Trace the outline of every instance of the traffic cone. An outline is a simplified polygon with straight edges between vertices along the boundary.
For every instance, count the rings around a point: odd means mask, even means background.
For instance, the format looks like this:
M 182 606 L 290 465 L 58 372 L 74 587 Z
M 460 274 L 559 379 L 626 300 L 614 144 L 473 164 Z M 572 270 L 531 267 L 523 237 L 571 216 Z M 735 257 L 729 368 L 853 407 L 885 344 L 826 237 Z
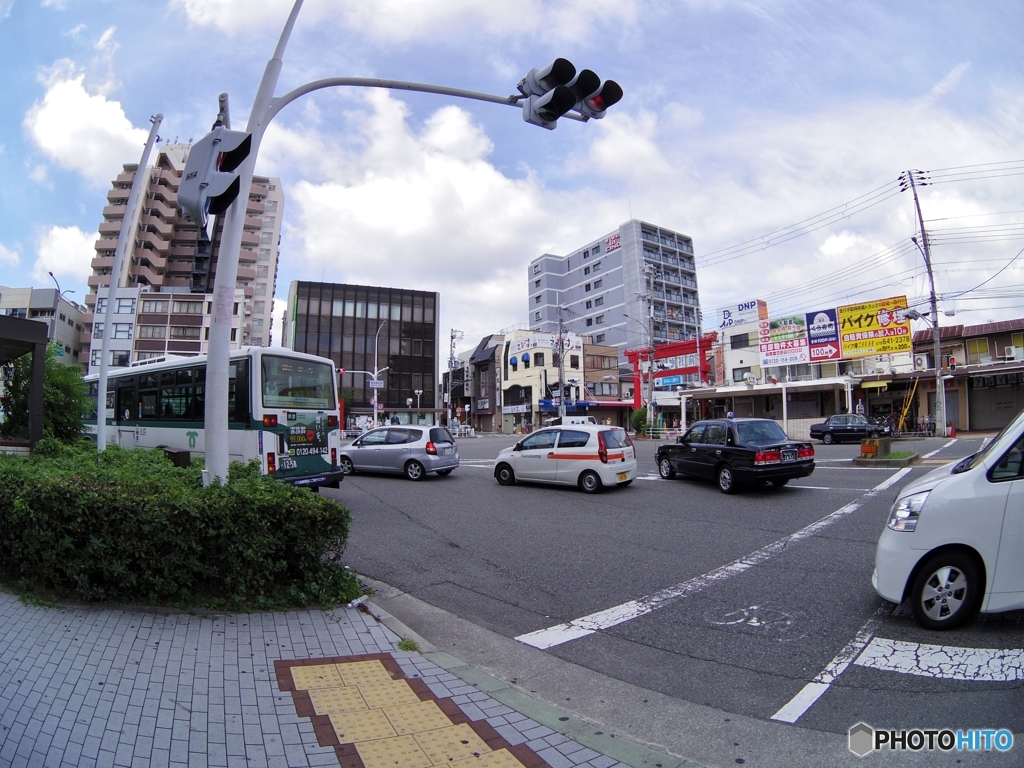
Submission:
M 955 424 L 951 424 L 950 433 L 950 437 L 955 439 L 956 435 L 956 431 Z

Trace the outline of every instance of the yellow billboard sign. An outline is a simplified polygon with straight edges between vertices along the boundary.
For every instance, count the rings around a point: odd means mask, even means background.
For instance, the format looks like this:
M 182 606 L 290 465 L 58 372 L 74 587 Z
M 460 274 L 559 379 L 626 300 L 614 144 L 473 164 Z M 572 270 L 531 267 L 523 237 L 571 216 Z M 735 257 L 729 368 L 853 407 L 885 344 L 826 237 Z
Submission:
M 912 335 L 909 321 L 906 317 L 907 301 L 905 295 L 886 299 L 837 307 L 842 357 L 847 359 L 864 356 L 910 352 L 912 348 Z

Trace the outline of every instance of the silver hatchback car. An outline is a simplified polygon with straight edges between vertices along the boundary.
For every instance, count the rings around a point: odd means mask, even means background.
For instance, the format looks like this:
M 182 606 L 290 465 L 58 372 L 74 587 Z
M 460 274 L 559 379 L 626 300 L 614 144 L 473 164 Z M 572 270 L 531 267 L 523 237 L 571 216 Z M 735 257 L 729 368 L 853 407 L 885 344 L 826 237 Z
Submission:
M 411 480 L 421 480 L 427 473 L 434 472 L 441 476 L 446 476 L 459 466 L 458 448 L 452 435 L 445 427 L 411 426 L 393 426 L 373 429 L 363 434 L 339 450 L 338 461 L 339 468 L 347 475 L 357 471 L 392 473 L 401 473 Z

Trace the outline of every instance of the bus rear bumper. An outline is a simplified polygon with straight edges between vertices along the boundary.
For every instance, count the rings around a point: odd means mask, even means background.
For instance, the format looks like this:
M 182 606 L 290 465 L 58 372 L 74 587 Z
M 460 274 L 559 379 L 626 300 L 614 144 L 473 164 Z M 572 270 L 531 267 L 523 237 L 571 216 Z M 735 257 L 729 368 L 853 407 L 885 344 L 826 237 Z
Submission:
M 305 487 L 314 488 L 323 486 L 332 487 L 338 487 L 344 478 L 344 473 L 339 470 L 315 475 L 292 478 L 280 478 L 285 482 L 297 487 Z

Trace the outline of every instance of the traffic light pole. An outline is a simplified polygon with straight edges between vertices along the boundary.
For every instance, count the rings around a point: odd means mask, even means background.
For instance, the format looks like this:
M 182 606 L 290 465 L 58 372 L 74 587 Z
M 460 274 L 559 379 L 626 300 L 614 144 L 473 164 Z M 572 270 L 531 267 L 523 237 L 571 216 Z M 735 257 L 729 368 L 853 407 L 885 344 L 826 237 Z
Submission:
M 227 479 L 228 466 L 228 373 L 230 350 L 230 333 L 242 232 L 257 155 L 267 126 L 280 110 L 301 96 L 328 87 L 369 87 L 430 93 L 518 107 L 526 95 L 498 96 L 435 85 L 368 78 L 327 78 L 303 85 L 278 98 L 273 97 L 283 65 L 283 54 L 303 1 L 296 0 L 286 22 L 273 57 L 268 62 L 253 105 L 246 130 L 252 136 L 249 154 L 237 168 L 240 194 L 226 211 L 214 286 L 213 312 L 208 352 L 204 483 Z M 590 117 L 568 113 L 561 116 L 586 122 Z

